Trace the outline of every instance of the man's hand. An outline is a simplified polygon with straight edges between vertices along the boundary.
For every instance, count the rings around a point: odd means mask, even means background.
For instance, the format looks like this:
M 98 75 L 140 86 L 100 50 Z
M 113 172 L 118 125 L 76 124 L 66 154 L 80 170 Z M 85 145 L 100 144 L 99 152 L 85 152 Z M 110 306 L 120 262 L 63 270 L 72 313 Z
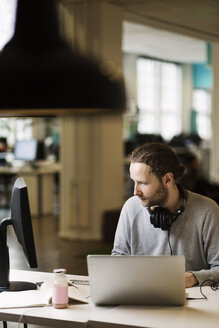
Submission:
M 186 288 L 191 287 L 197 285 L 198 285 L 198 281 L 195 276 L 192 272 L 186 272 L 185 275 L 185 286 Z

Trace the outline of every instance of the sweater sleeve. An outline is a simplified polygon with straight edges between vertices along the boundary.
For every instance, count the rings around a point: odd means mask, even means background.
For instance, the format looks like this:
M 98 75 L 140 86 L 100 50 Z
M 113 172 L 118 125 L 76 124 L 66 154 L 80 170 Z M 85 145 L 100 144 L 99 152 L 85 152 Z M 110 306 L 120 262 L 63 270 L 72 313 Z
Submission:
M 208 214 L 202 228 L 203 245 L 206 258 L 209 268 L 208 270 L 204 269 L 199 271 L 192 271 L 195 276 L 200 284 L 207 280 L 213 280 L 219 283 L 219 225 L 219 208 L 217 204 L 211 208 Z
M 116 231 L 112 253 L 112 255 L 130 255 L 131 253 L 130 240 L 131 232 L 129 218 L 130 214 L 129 213 L 129 209 L 128 200 L 124 205 L 121 212 Z

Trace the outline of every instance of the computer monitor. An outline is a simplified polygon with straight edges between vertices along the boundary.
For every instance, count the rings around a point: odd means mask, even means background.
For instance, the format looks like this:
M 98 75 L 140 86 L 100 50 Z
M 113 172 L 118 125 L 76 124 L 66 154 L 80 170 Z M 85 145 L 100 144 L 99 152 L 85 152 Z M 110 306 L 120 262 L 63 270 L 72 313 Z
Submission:
M 15 144 L 14 153 L 14 159 L 17 160 L 29 161 L 30 162 L 35 161 L 37 157 L 37 139 L 32 138 L 32 139 L 21 140 L 17 140 Z
M 27 262 L 30 268 L 37 268 L 37 263 L 34 239 L 29 204 L 27 187 L 23 178 L 17 178 L 12 189 L 11 206 L 11 217 L 3 219 L 0 224 L 0 291 L 13 291 L 34 289 L 36 288 L 36 284 L 30 282 L 18 281 L 9 281 L 9 269 L 10 265 L 9 260 L 9 252 L 7 244 L 7 226 L 12 225 L 15 232 L 17 238 L 23 249 L 24 254 Z
M 6 165 L 6 161 L 7 147 L 7 138 L 3 137 L 0 137 L 0 166 L 2 166 Z

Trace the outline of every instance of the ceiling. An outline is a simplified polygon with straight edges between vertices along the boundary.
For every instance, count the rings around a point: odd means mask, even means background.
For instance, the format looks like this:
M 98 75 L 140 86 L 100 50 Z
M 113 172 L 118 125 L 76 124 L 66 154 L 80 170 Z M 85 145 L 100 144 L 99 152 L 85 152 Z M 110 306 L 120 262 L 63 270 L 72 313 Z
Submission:
M 123 26 L 123 50 L 126 52 L 140 54 L 172 61 L 188 63 L 203 62 L 207 60 L 206 41 L 219 41 L 219 0 L 140 0 L 107 0 L 107 2 L 118 5 L 123 7 L 125 22 Z
M 187 35 L 211 41 L 219 41 L 219 0 L 104 0 L 106 1 L 124 7 L 125 19 L 137 23 L 143 23 L 146 25 L 152 26 Z
M 207 46 L 205 41 L 171 32 L 151 27 L 133 23 L 124 22 L 123 27 L 123 40 L 122 47 L 124 52 L 139 55 L 147 56 L 159 59 L 183 63 L 197 63 L 202 62 L 202 63 L 207 61 Z
M 124 10 L 124 16 L 125 22 L 123 26 L 123 50 L 126 52 L 139 54 L 179 62 L 190 63 L 206 61 L 207 54 L 206 47 L 206 41 L 212 42 L 219 41 L 219 0 L 127 0 L 107 0 L 107 2 L 117 5 L 122 6 Z

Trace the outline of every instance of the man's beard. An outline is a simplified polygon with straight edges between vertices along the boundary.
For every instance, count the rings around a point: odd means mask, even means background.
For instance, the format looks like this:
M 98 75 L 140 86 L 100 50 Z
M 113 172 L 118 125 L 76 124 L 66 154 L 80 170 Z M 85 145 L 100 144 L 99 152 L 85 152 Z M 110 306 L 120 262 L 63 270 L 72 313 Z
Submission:
M 142 202 L 142 205 L 146 207 L 160 206 L 162 207 L 167 201 L 169 197 L 169 193 L 167 188 L 161 183 L 160 183 L 159 187 L 154 191 L 153 195 L 148 198 L 144 199 L 142 199 L 140 198 Z

